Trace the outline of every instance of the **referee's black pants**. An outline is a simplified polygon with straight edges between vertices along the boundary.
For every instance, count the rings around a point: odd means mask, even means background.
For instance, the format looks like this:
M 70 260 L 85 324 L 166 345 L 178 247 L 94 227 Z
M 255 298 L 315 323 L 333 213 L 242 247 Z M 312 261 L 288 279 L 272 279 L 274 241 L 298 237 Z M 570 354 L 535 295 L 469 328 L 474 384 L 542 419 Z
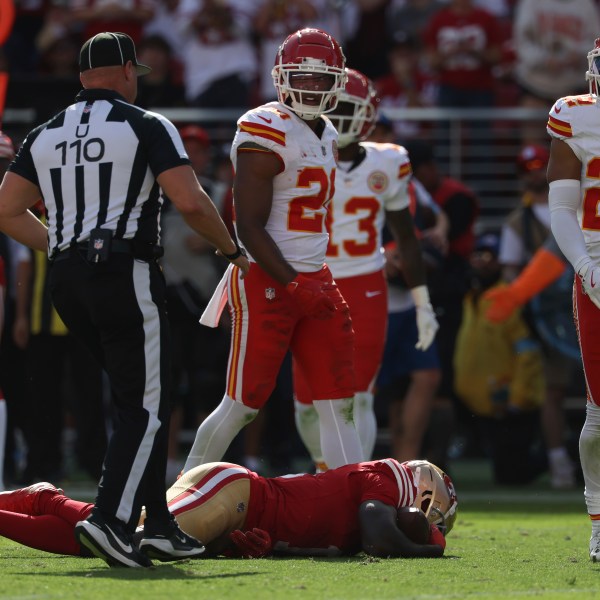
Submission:
M 113 253 L 106 262 L 89 263 L 82 251 L 74 250 L 64 259 L 54 261 L 51 267 L 49 283 L 53 304 L 69 330 L 88 347 L 106 371 L 110 382 L 112 399 L 116 409 L 115 424 L 105 457 L 95 505 L 104 515 L 115 517 L 127 524 L 129 531 L 135 531 L 142 506 L 146 507 L 148 524 L 159 531 L 170 519 L 166 502 L 165 485 L 168 437 L 170 384 L 169 329 L 165 306 L 165 285 L 163 275 L 157 263 L 138 260 L 128 253 Z

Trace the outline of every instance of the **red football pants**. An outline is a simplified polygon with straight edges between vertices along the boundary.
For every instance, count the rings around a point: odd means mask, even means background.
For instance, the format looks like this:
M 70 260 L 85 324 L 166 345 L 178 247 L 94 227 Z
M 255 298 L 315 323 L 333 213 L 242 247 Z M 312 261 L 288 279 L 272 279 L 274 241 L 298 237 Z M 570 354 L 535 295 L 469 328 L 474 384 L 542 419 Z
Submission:
M 573 300 L 575 322 L 577 328 L 587 389 L 588 401 L 600 406 L 600 310 L 583 292 L 580 279 L 576 276 Z
M 319 320 L 302 315 L 285 287 L 274 280 L 254 263 L 243 280 L 239 268 L 232 269 L 228 283 L 228 299 L 232 325 L 232 334 L 227 376 L 227 393 L 232 399 L 259 410 L 270 396 L 283 360 L 288 349 L 301 367 L 313 392 L 313 399 L 335 399 L 353 397 L 355 389 L 353 366 L 353 348 L 354 334 L 348 306 L 337 287 L 328 293 L 337 307 L 333 317 L 327 320 Z M 301 275 L 334 285 L 332 275 L 325 265 L 320 271 Z
M 387 285 L 382 270 L 374 273 L 349 278 L 335 279 L 340 291 L 349 306 L 354 332 L 354 369 L 356 384 L 356 391 L 371 391 L 382 361 L 387 327 Z M 303 404 L 311 404 L 314 399 L 319 399 L 313 394 L 302 369 L 298 366 L 298 362 L 294 359 L 293 367 L 294 391 L 296 399 Z

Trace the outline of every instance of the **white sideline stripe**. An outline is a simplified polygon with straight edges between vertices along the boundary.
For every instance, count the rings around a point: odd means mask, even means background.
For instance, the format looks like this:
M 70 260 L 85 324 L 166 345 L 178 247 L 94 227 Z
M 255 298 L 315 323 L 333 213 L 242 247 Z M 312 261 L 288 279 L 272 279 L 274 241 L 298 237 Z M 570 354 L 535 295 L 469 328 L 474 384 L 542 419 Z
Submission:
M 572 588 L 558 588 L 554 589 L 548 588 L 541 590 L 506 591 L 498 592 L 465 592 L 453 594 L 446 593 L 442 594 L 436 594 L 410 595 L 410 600 L 430 600 L 454 598 L 459 598 L 462 600 L 472 598 L 487 598 L 485 597 L 497 598 L 535 596 L 541 598 L 554 598 L 553 594 L 567 594 L 571 597 L 577 597 L 581 598 L 583 594 L 588 593 L 596 595 L 598 592 L 598 588 L 589 588 L 585 589 L 570 587 Z
M 514 490 L 485 492 L 483 491 L 468 491 L 460 492 L 459 486 L 458 501 L 459 510 L 462 501 L 471 502 L 519 503 L 533 501 L 541 504 L 552 505 L 571 502 L 580 502 L 583 513 L 585 513 L 585 507 L 583 493 L 583 486 L 581 490 L 536 490 Z

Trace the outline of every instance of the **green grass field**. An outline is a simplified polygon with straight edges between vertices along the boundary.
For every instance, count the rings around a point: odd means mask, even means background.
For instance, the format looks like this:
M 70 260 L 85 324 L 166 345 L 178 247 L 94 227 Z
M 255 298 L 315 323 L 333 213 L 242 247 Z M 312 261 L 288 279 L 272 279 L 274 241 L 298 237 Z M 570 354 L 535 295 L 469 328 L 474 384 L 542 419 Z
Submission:
M 445 558 L 436 560 L 379 560 L 363 556 L 340 559 L 290 559 L 272 558 L 257 560 L 198 560 L 172 564 L 160 564 L 149 570 L 110 569 L 100 560 L 63 557 L 35 551 L 0 538 L 0 598 L 72 598 L 93 599 L 150 598 L 253 599 L 374 599 L 408 598 L 421 599 L 472 598 L 496 599 L 512 598 L 600 598 L 600 564 L 591 564 L 586 553 L 590 528 L 586 515 L 581 491 L 559 492 L 550 490 L 546 482 L 522 488 L 497 488 L 490 484 L 484 472 L 458 468 L 454 477 L 460 502 L 459 516 L 454 530 L 449 535 Z

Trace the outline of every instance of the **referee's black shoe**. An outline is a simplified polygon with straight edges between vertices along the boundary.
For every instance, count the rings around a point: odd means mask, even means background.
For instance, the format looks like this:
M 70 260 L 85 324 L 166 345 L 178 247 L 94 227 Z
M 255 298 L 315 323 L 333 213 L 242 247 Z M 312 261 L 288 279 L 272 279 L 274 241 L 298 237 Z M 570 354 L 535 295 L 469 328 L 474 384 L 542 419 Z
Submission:
M 176 522 L 173 518 L 166 533 L 157 533 L 147 529 L 147 520 L 145 526 L 144 534 L 139 543 L 140 551 L 145 554 L 148 558 L 156 559 L 163 562 L 179 560 L 189 558 L 196 558 L 205 552 L 205 547 L 200 541 L 182 531 Z
M 79 543 L 94 555 L 106 561 L 109 566 L 138 567 L 151 567 L 153 562 L 136 548 L 131 535 L 126 530 L 124 525 L 116 519 L 105 518 L 100 512 L 94 509 L 87 519 L 77 523 L 75 527 L 75 537 Z

